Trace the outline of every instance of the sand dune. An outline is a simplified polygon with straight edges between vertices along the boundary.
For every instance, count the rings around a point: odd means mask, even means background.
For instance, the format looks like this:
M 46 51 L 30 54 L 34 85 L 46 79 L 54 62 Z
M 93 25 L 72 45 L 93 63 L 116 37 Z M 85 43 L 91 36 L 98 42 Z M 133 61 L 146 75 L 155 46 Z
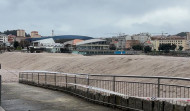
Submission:
M 70 73 L 78 73 L 99 74 L 106 74 L 129 75 L 140 75 L 161 76 L 184 77 L 189 77 L 190 79 L 190 58 L 182 57 L 175 57 L 157 56 L 135 55 L 111 55 L 91 56 L 87 56 L 68 54 L 63 54 L 41 53 L 30 53 L 10 52 L 5 52 L 7 53 L 0 54 L 0 62 L 2 66 L 2 69 L 0 69 L 0 73 L 2 76 L 4 82 L 10 82 L 17 81 L 18 79 L 18 72 L 20 71 L 31 70 L 44 70 L 61 72 Z

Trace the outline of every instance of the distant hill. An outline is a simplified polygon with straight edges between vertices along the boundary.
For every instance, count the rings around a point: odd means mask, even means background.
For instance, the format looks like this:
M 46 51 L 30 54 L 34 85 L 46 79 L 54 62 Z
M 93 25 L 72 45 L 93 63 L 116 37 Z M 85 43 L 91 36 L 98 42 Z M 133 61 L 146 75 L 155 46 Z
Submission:
M 175 35 L 182 37 L 187 36 L 187 32 L 181 32 Z
M 58 36 L 51 36 L 45 37 L 35 38 L 31 38 L 25 39 L 31 42 L 33 41 L 46 39 L 51 38 L 53 38 L 55 41 L 56 42 L 62 43 L 70 40 L 79 39 L 84 40 L 93 39 L 93 37 L 84 36 L 78 35 L 62 35 Z
M 3 32 L 0 32 L 2 34 L 11 35 L 9 34 L 17 36 L 17 30 L 7 30 Z M 26 38 L 27 37 L 30 37 L 30 34 L 25 33 Z

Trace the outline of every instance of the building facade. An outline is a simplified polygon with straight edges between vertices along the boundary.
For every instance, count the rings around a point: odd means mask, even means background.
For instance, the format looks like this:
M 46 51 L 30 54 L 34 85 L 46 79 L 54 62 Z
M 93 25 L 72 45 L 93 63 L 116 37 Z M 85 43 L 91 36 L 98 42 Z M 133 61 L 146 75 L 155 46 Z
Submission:
M 149 40 L 150 40 L 150 36 L 152 36 L 148 33 L 142 33 L 138 34 L 132 35 L 131 39 L 132 37 L 132 40 L 137 40 L 142 44 L 143 44 Z
M 76 50 L 109 50 L 109 46 L 106 41 L 107 40 L 99 39 L 89 39 L 91 40 L 87 40 L 77 43 L 76 44 Z
M 32 39 L 33 38 L 38 38 L 42 36 L 38 34 L 38 31 L 32 31 L 31 34 Z
M 178 50 L 180 45 L 181 46 L 183 47 L 183 51 L 186 50 L 190 49 L 189 48 L 188 44 L 187 43 L 187 38 L 185 37 L 173 36 L 169 36 L 171 37 L 152 37 L 152 40 L 151 41 L 153 45 L 153 50 L 154 50 L 158 51 L 159 49 L 160 44 L 172 44 L 170 45 L 175 44 L 177 46 L 176 49 L 177 50 Z
M 8 42 L 11 43 L 12 43 L 16 40 L 16 36 L 14 35 L 8 35 Z
M 20 29 L 18 30 L 17 31 L 17 37 L 25 37 L 25 30 Z
M 118 50 L 122 50 L 126 49 L 126 42 L 127 40 L 131 40 L 131 36 L 127 35 L 120 35 L 116 37 L 112 37 L 112 43 L 115 45 Z
M 7 43 L 8 43 L 8 36 L 4 34 L 0 34 L 0 44 Z
M 138 40 L 127 40 L 126 43 L 126 49 L 132 49 L 133 46 L 136 45 L 140 44 L 140 41 Z

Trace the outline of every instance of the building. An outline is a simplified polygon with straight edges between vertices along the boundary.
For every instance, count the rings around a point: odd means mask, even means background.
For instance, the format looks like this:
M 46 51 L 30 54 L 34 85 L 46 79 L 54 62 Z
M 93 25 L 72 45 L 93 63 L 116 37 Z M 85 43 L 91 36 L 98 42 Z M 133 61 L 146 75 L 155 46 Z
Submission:
M 19 29 L 18 31 L 17 29 L 17 37 L 25 37 L 25 30 L 23 30 Z
M 76 48 L 76 44 L 85 40 L 77 39 L 75 39 L 70 41 L 64 42 L 64 48 L 67 48 L 69 50 L 74 50 Z
M 108 50 L 109 49 L 109 45 L 108 45 L 106 40 L 100 39 L 89 39 L 91 40 L 87 40 L 77 43 L 76 44 L 76 50 Z
M 3 43 L 8 43 L 8 36 L 4 34 L 0 34 L 0 45 L 5 44 Z
M 12 43 L 16 40 L 16 36 L 14 35 L 8 35 L 8 42 L 11 43 Z
M 75 45 L 80 42 L 84 41 L 85 40 L 77 39 L 73 39 L 75 40 L 68 41 L 63 44 L 66 45 L 68 44 L 71 45 Z
M 23 37 L 17 36 L 15 39 L 15 41 L 19 42 L 20 44 L 20 42 L 25 40 L 26 38 L 27 37 Z
M 151 37 L 151 41 L 153 45 L 153 50 L 154 50 L 158 51 L 159 49 L 160 44 L 172 44 L 170 45 L 175 44 L 177 46 L 176 49 L 176 50 L 180 48 L 178 47 L 181 46 L 183 47 L 183 50 L 185 50 L 189 49 L 189 47 L 187 43 L 187 37 L 173 36 L 165 37 L 167 36 L 158 36 L 154 37 Z
M 187 32 L 187 37 L 186 38 L 187 42 L 186 40 L 187 44 L 188 49 L 186 50 L 190 50 L 190 32 Z
M 32 46 L 29 47 L 33 47 L 35 49 L 43 49 L 47 52 L 54 53 L 60 53 L 61 52 L 61 48 L 63 48 L 63 44 L 58 43 L 54 43 L 56 42 L 51 38 L 46 39 L 34 41 L 32 42 Z
M 38 31 L 32 31 L 31 34 L 31 38 L 38 38 L 42 36 L 38 34 Z
M 190 32 L 187 32 L 187 40 L 190 40 Z
M 140 41 L 141 44 L 143 44 L 149 40 L 150 40 L 150 34 L 148 33 L 142 33 L 138 34 L 132 35 L 131 39 L 132 37 L 132 40 L 136 40 Z
M 136 45 L 140 44 L 140 41 L 138 40 L 127 40 L 126 43 L 126 47 L 125 45 L 126 49 L 132 49 L 133 46 Z
M 118 35 L 120 36 L 112 37 L 112 44 L 114 44 L 115 45 L 117 49 L 122 50 L 126 49 L 126 42 L 127 40 L 131 40 L 131 36 L 127 35 Z

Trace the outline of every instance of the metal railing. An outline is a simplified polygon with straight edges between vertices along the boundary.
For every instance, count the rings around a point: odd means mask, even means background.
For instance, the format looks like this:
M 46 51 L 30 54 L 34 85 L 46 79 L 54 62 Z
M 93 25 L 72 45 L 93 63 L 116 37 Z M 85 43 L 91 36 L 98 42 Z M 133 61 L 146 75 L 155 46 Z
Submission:
M 173 77 L 153 76 L 143 76 L 121 75 L 104 75 L 98 74 L 100 75 L 94 74 L 72 74 L 55 72 L 39 71 L 28 71 L 24 72 L 20 72 L 19 75 L 19 81 L 27 81 L 32 82 L 38 84 L 52 85 L 62 87 L 73 87 L 76 89 L 78 89 L 90 91 L 96 93 L 102 93 L 106 95 L 109 95 L 109 91 L 111 91 L 124 95 L 128 97 L 130 96 L 141 97 L 147 97 L 168 98 L 190 98 L 190 78 Z

